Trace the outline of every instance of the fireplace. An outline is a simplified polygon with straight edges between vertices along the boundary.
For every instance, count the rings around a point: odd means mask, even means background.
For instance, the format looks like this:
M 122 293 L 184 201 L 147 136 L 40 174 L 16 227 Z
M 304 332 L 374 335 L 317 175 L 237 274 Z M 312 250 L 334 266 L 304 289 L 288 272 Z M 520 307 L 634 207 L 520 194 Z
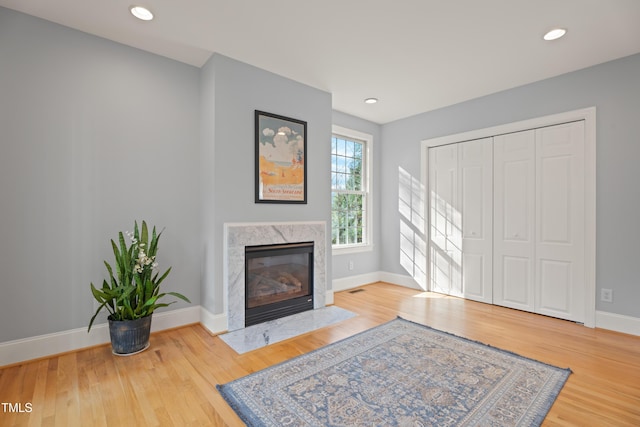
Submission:
M 223 293 L 224 309 L 228 331 L 234 331 L 245 328 L 245 308 L 246 302 L 245 289 L 246 285 L 245 276 L 246 271 L 245 250 L 246 246 L 276 245 L 303 242 L 314 242 L 313 251 L 313 308 L 318 309 L 326 306 L 327 300 L 327 271 L 326 258 L 328 242 L 326 230 L 326 222 L 267 222 L 263 223 L 224 223 L 223 260 L 224 294 Z
M 314 242 L 291 243 L 253 246 L 245 246 L 245 327 L 309 310 L 314 308 L 313 278 L 314 266 Z

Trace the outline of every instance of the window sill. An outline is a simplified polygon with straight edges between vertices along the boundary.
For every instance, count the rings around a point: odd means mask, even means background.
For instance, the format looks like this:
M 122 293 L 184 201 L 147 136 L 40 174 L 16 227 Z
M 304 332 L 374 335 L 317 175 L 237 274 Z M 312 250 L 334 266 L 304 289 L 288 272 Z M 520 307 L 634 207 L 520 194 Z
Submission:
M 373 245 L 369 244 L 367 245 L 363 245 L 341 246 L 332 246 L 332 255 L 339 255 L 355 253 L 364 252 L 368 252 L 373 250 Z

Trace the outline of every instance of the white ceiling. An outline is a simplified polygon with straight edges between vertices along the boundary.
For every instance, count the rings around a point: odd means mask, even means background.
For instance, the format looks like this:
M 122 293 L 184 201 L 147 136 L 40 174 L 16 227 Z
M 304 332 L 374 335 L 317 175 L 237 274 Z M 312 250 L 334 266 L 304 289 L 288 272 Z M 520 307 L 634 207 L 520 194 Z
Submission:
M 640 52 L 640 0 L 265 0 L 0 0 L 0 5 L 199 67 L 215 52 L 222 54 L 333 94 L 333 109 L 380 123 L 388 122 Z M 149 7 L 157 18 L 150 22 L 137 21 L 127 11 L 132 3 Z M 544 42 L 541 35 L 554 26 L 567 27 L 568 35 L 555 42 Z M 380 102 L 374 105 L 364 105 L 365 97 L 378 97 Z

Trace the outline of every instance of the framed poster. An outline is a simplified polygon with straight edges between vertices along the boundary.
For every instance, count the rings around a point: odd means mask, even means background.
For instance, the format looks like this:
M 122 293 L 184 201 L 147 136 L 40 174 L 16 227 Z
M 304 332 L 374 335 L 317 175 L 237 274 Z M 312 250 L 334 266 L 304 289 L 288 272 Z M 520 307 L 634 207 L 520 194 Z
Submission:
M 306 122 L 256 110 L 255 115 L 255 203 L 307 203 L 306 166 Z

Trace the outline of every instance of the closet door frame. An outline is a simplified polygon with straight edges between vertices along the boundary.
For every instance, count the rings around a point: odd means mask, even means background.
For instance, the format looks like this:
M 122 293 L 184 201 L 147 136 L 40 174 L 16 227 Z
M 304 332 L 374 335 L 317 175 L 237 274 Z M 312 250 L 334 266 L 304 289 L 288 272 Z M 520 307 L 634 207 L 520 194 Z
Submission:
M 585 224 L 584 228 L 585 248 L 585 269 L 584 273 L 585 281 L 585 318 L 584 325 L 593 328 L 596 322 L 596 281 L 596 157 L 596 107 L 586 108 L 502 125 L 434 138 L 421 141 L 421 180 L 424 188 L 429 189 L 429 169 L 428 148 L 437 146 L 474 140 L 488 137 L 577 121 L 584 121 L 585 135 Z M 424 230 L 429 230 L 430 218 L 428 217 L 429 209 L 428 202 L 430 197 L 424 197 L 426 205 L 424 212 L 428 213 Z M 431 281 L 429 268 L 430 262 L 427 256 L 425 268 L 428 275 L 427 284 Z

